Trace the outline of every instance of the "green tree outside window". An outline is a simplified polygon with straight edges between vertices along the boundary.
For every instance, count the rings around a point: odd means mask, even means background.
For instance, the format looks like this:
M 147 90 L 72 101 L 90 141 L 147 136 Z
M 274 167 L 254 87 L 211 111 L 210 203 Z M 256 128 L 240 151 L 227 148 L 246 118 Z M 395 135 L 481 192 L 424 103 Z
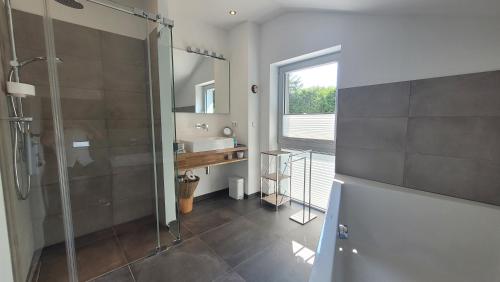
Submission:
M 326 87 L 317 86 L 304 88 L 300 77 L 293 74 L 289 76 L 288 85 L 289 98 L 288 105 L 288 114 L 330 114 L 335 113 L 335 95 L 337 88 L 332 86 Z

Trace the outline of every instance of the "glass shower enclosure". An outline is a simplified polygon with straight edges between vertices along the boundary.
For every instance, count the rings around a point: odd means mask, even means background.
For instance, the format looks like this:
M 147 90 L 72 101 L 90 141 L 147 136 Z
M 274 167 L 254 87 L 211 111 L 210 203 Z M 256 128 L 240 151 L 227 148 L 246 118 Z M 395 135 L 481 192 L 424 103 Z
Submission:
M 15 271 L 16 281 L 87 281 L 157 252 L 180 240 L 180 225 L 177 215 L 173 142 L 175 138 L 175 119 L 173 111 L 172 78 L 172 23 L 143 7 L 130 7 L 107 1 L 86 1 L 82 2 L 49 0 L 41 1 L 12 0 L 13 34 L 18 60 L 39 59 L 18 69 L 20 82 L 35 85 L 36 95 L 17 101 L 22 105 L 25 116 L 32 117 L 27 134 L 30 140 L 23 145 L 20 176 L 26 189 L 26 179 L 31 181 L 26 199 L 17 196 L 13 185 L 5 185 L 7 200 L 11 202 L 7 208 L 10 237 L 16 264 Z M 1 134 L 11 144 L 15 124 L 1 127 L 10 128 L 11 134 Z M 13 159 L 1 159 L 5 171 L 9 171 L 7 163 Z

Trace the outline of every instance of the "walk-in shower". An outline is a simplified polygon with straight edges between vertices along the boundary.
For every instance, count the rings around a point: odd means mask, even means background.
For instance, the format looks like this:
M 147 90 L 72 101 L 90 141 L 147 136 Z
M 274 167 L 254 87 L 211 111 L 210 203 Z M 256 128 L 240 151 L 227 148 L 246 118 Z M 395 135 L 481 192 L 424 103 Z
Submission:
M 1 153 L 8 152 L 11 158 L 0 158 L 0 169 L 5 183 L 7 210 L 16 281 L 86 281 L 160 251 L 180 240 L 181 229 L 176 207 L 176 202 L 173 142 L 175 138 L 175 126 L 173 113 L 171 43 L 172 21 L 148 10 L 148 6 L 129 7 L 105 0 L 74 1 L 66 0 L 49 0 L 33 2 L 29 0 L 6 0 L 7 19 L 0 17 L 7 24 L 10 40 L 2 38 L 2 42 L 9 42 L 9 66 L 5 70 L 10 91 L 7 96 L 0 97 Z

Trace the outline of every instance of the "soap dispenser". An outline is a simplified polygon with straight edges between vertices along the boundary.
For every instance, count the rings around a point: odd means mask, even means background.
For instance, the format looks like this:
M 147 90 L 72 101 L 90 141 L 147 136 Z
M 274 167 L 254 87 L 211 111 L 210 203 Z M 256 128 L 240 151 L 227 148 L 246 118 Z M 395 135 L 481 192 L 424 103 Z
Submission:
M 236 135 L 233 129 L 232 140 L 233 138 L 234 147 L 236 148 L 238 144 Z

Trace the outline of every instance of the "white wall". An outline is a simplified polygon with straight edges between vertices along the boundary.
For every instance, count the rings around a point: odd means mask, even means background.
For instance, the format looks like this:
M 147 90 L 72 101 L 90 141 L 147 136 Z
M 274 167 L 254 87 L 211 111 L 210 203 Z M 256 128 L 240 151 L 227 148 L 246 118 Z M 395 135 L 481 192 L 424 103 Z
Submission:
M 277 123 L 277 98 L 275 81 L 270 79 L 270 75 L 276 75 L 269 65 L 277 62 L 338 45 L 342 45 L 341 59 L 339 73 L 339 87 L 343 88 L 357 86 L 475 72 L 500 69 L 500 20 L 496 18 L 399 17 L 312 12 L 286 14 L 262 25 L 260 41 L 260 76 L 263 94 L 260 104 L 262 112 L 261 121 L 263 132 L 261 138 L 262 148 L 266 148 L 276 146 Z
M 258 88 L 258 92 L 255 94 L 251 92 L 251 86 L 254 85 L 261 87 L 259 77 L 259 42 L 260 28 L 255 24 L 250 23 L 248 27 L 248 79 L 247 90 L 249 94 L 248 101 L 248 140 L 249 148 L 248 175 L 249 177 L 247 194 L 257 193 L 260 189 L 260 153 L 261 149 L 260 144 L 260 134 L 261 130 L 260 123 L 260 97 L 262 88 Z
M 2 280 L 7 282 L 14 281 L 13 274 L 12 261 L 11 257 L 9 241 L 8 232 L 8 228 L 6 216 L 6 209 L 4 199 L 4 193 L 2 185 L 2 178 L 0 173 L 0 273 L 2 273 Z
M 259 94 L 255 94 L 251 93 L 251 85 L 255 84 L 258 85 L 258 39 L 259 29 L 255 23 L 246 22 L 237 26 L 230 31 L 230 44 L 232 51 L 231 58 L 232 62 L 231 89 L 231 120 L 237 122 L 236 132 L 239 142 L 246 144 L 249 148 L 248 153 L 248 163 L 244 165 L 235 166 L 234 170 L 234 174 L 239 175 L 246 178 L 245 194 L 249 195 L 259 191 L 259 173 L 260 169 L 259 154 L 260 149 L 259 142 Z
M 247 69 L 248 60 L 247 55 L 248 51 L 247 36 L 248 28 L 246 24 L 240 24 L 231 30 L 229 36 L 230 40 L 231 54 L 231 80 L 230 89 L 231 95 L 230 106 L 231 110 L 230 117 L 237 125 L 234 129 L 236 135 L 239 143 L 248 144 L 248 129 L 246 125 L 248 124 L 248 100 L 247 87 L 248 67 Z M 248 172 L 248 163 L 242 163 L 232 166 L 232 174 L 245 178 L 245 194 L 248 194 L 249 181 Z
M 193 137 L 214 136 L 222 136 L 222 129 L 226 126 L 231 126 L 232 119 L 239 115 L 237 109 L 233 108 L 235 96 L 234 92 L 233 83 L 235 83 L 235 76 L 239 75 L 237 68 L 238 63 L 233 60 L 239 60 L 232 55 L 233 51 L 230 44 L 228 31 L 223 29 L 212 26 L 197 19 L 188 14 L 183 14 L 181 7 L 185 2 L 181 0 L 168 0 L 159 2 L 159 12 L 167 15 L 170 19 L 174 20 L 173 39 L 173 47 L 185 50 L 188 46 L 196 48 L 205 49 L 221 54 L 230 59 L 231 92 L 230 96 L 231 104 L 230 110 L 231 114 L 206 114 L 176 113 L 176 121 L 177 139 Z M 230 165 L 212 167 L 209 175 L 206 175 L 204 169 L 197 169 L 193 172 L 201 178 L 195 194 L 197 196 L 223 189 L 228 187 L 228 177 L 232 174 L 240 171 L 240 166 L 245 172 L 246 168 L 246 164 Z M 206 131 L 193 128 L 196 123 L 205 123 L 209 125 L 209 130 Z M 237 136 L 239 140 L 246 140 L 246 136 L 240 136 L 237 131 Z M 246 126 L 246 123 L 240 124 L 238 121 L 238 127 L 242 126 Z

